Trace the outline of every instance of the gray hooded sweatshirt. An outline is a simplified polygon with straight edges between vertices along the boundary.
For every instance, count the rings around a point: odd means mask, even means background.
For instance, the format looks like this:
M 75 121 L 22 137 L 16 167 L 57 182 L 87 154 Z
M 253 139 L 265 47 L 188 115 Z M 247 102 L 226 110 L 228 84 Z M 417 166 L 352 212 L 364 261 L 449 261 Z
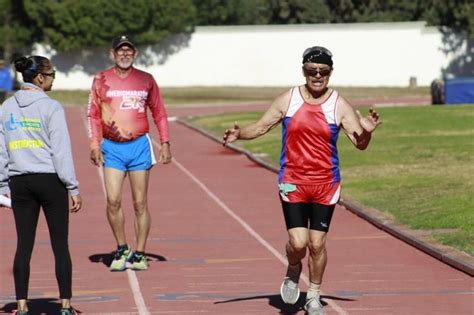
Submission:
M 72 196 L 79 194 L 78 185 L 74 169 L 69 134 L 64 111 L 60 103 L 48 97 L 46 93 L 34 85 L 26 82 L 21 89 L 3 103 L 0 116 L 0 194 L 9 193 L 8 182 L 8 177 L 26 174 L 49 173 L 56 173 Z

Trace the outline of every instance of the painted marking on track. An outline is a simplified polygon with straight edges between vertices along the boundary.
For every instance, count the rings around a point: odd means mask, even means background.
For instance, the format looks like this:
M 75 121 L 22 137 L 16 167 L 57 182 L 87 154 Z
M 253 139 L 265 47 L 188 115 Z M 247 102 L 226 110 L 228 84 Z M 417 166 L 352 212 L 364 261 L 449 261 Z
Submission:
M 263 292 L 243 292 L 237 295 L 233 294 L 229 294 L 226 292 L 180 292 L 164 294 L 156 294 L 158 301 L 194 301 L 198 300 L 202 301 L 225 300 L 233 300 L 240 299 L 244 300 L 247 298 L 252 299 L 256 296 L 263 297 L 271 296 L 275 293 Z
M 231 263 L 240 262 L 244 262 L 261 261 L 270 260 L 267 258 L 230 258 L 228 259 L 205 259 L 206 262 L 210 264 Z
M 387 239 L 391 237 L 387 235 L 377 235 L 375 236 L 356 236 L 338 237 L 329 237 L 329 239 L 333 241 L 336 240 L 362 240 L 381 239 Z
M 125 289 L 117 288 L 119 289 L 101 290 L 75 290 L 74 292 L 75 296 L 78 295 L 84 296 L 85 295 L 90 295 L 105 294 L 118 293 L 125 292 Z
M 264 239 L 248 224 L 241 218 L 230 208 L 221 200 L 202 182 L 180 163 L 173 157 L 173 163 L 178 166 L 178 168 L 195 182 L 209 197 L 221 207 L 224 211 L 236 221 L 251 235 L 262 245 L 276 257 L 280 262 L 286 266 L 287 262 L 286 258 L 282 255 L 271 245 Z M 327 300 L 328 305 L 330 305 L 338 314 L 343 315 L 347 315 L 347 312 L 338 305 L 338 304 L 331 300 Z M 302 274 L 301 279 L 309 286 L 309 279 L 306 275 Z M 154 140 L 152 140 L 153 144 L 158 148 L 161 146 Z M 324 294 L 322 290 L 320 294 Z
M 216 277 L 214 278 L 222 279 L 223 276 L 220 273 L 219 275 L 215 274 L 191 274 L 189 275 L 183 275 L 183 277 L 188 278 L 195 278 L 193 279 L 199 278 L 201 278 L 208 279 Z M 242 276 L 242 273 L 228 273 L 224 275 L 227 278 L 234 277 L 238 278 Z
M 115 296 L 87 296 L 74 295 L 74 301 L 79 303 L 106 302 L 117 301 L 120 299 Z M 34 299 L 52 299 L 51 297 L 56 295 L 58 291 L 54 291 L 50 292 L 37 294 L 33 293 L 34 294 L 29 294 L 29 299 L 33 300 Z M 0 296 L 0 304 L 6 304 L 11 302 L 12 300 L 16 300 L 15 296 Z
M 138 279 L 134 271 L 127 269 L 126 271 L 130 287 L 133 293 L 133 295 L 138 312 L 139 315 L 149 315 L 150 313 L 146 306 L 143 296 L 141 292 Z M 106 192 L 104 178 L 102 170 L 102 167 L 98 167 L 97 170 L 101 181 L 104 197 L 106 197 Z M 83 123 L 86 130 L 88 129 L 86 120 L 83 118 Z M 83 113 L 83 117 L 85 117 L 84 109 L 80 109 Z
M 474 295 L 474 291 L 454 290 L 441 290 L 437 291 L 395 291 L 381 292 L 359 291 L 341 291 L 337 292 L 338 296 L 345 297 L 352 297 L 373 296 L 412 296 L 410 297 L 417 296 L 435 296 L 458 295 Z

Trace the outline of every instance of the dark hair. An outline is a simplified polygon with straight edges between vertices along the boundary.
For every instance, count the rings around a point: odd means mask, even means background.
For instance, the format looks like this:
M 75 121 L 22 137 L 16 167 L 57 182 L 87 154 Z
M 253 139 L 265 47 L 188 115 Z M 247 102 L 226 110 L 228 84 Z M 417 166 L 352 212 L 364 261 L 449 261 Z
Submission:
M 22 74 L 23 80 L 25 82 L 32 83 L 33 80 L 38 74 L 43 72 L 51 67 L 51 63 L 49 59 L 45 57 L 39 56 L 31 56 L 29 57 L 21 57 L 15 60 L 14 63 L 15 69 Z

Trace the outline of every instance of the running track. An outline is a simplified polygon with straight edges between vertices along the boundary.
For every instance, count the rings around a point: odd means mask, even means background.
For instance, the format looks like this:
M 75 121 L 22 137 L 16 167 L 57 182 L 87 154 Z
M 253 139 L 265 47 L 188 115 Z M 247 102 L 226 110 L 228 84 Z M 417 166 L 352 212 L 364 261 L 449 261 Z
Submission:
M 302 314 L 303 294 L 296 306 L 285 306 L 279 296 L 280 281 L 285 272 L 284 246 L 286 235 L 276 190 L 276 175 L 240 155 L 177 123 L 171 123 L 173 163 L 165 166 L 159 165 L 152 170 L 149 200 L 153 223 L 147 248 L 150 264 L 149 271 L 110 273 L 106 265 L 115 246 L 104 212 L 105 199 L 100 174 L 89 162 L 84 109 L 68 107 L 67 115 L 84 206 L 80 213 L 71 215 L 70 244 L 74 267 L 73 279 L 74 305 L 85 314 Z M 329 262 L 323 286 L 323 300 L 328 314 L 474 314 L 473 278 L 444 264 L 385 233 L 343 208 L 337 207 L 328 240 Z M 53 259 L 45 222 L 41 215 L 32 262 L 30 285 L 30 307 L 34 314 L 55 314 L 58 309 Z M 15 307 L 12 266 L 15 244 L 14 221 L 10 211 L 2 208 L 0 214 L 0 311 L 7 313 Z M 130 189 L 126 183 L 123 204 L 126 213 L 129 242 L 134 246 Z M 170 115 L 194 115 L 216 110 L 196 107 L 189 109 L 169 109 Z M 304 275 L 301 282 L 302 292 L 306 291 L 307 279 Z M 158 139 L 154 130 L 151 137 Z

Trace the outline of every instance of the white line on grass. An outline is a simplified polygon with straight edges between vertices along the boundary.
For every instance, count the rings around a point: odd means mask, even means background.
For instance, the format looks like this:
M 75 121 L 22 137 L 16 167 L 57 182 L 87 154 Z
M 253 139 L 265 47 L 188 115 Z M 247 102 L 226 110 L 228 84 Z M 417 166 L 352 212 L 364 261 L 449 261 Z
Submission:
M 229 215 L 235 220 L 251 235 L 262 245 L 269 251 L 282 263 L 286 266 L 287 262 L 286 258 L 282 255 L 271 245 L 264 239 L 248 224 L 241 218 L 230 208 L 213 193 L 208 189 L 206 185 L 202 182 L 180 163 L 173 157 L 173 163 L 177 165 L 179 169 L 185 173 L 189 177 L 214 201 Z M 347 312 L 341 308 L 338 304 L 331 300 L 327 300 L 328 304 L 340 315 L 347 315 Z M 303 273 L 301 277 L 306 284 L 309 285 L 309 278 L 305 275 Z M 154 140 L 152 140 L 155 146 L 159 148 L 161 146 Z
M 146 306 L 143 296 L 141 292 L 138 279 L 134 271 L 129 270 L 131 269 L 125 269 L 128 277 L 129 284 L 133 293 L 133 295 L 138 312 L 139 315 L 149 315 L 150 313 Z M 97 169 L 99 176 L 101 180 L 102 190 L 103 188 L 104 199 L 106 195 L 105 183 L 103 174 L 102 167 L 98 167 Z M 87 123 L 83 118 L 83 123 L 87 132 Z M 85 117 L 84 109 L 82 109 L 83 117 Z

